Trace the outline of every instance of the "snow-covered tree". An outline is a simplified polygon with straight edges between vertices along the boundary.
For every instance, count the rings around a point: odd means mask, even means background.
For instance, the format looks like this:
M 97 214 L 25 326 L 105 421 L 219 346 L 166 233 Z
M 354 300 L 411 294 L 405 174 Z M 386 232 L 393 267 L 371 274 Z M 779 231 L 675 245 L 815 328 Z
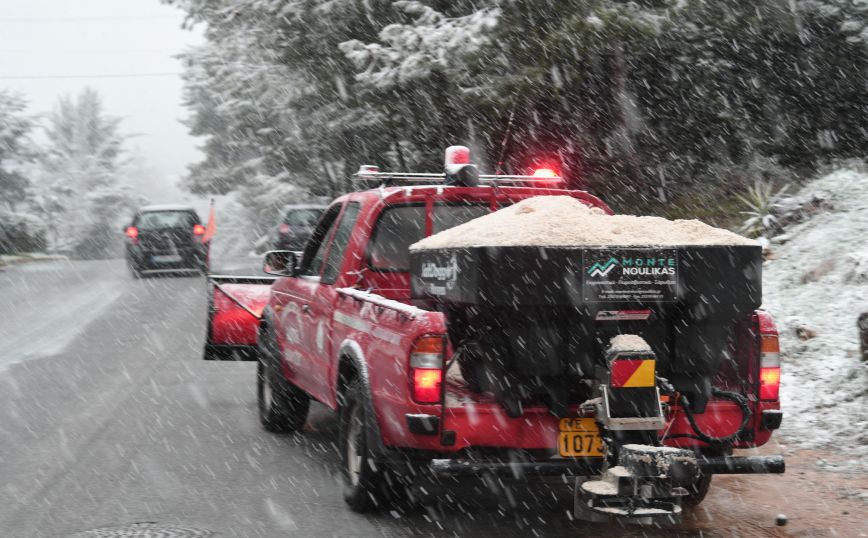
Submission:
M 208 137 L 205 161 L 194 166 L 188 184 L 203 191 L 226 192 L 241 189 L 258 177 L 296 185 L 313 194 L 332 195 L 347 187 L 340 173 L 368 163 L 387 168 L 436 170 L 445 146 L 456 143 L 471 144 L 477 160 L 487 171 L 524 172 L 541 163 L 559 168 L 578 185 L 589 187 L 620 207 L 634 211 L 670 211 L 673 205 L 693 210 L 731 199 L 761 178 L 755 176 L 757 161 L 799 170 L 821 159 L 860 156 L 868 145 L 868 84 L 867 9 L 862 3 L 843 0 L 694 0 L 365 0 L 167 0 L 187 10 L 191 23 L 206 26 L 207 45 L 186 55 L 189 104 L 193 110 L 192 131 Z
M 45 227 L 42 221 L 28 212 L 28 206 L 33 201 L 31 185 L 27 168 L 35 155 L 33 143 L 29 135 L 35 124 L 35 119 L 25 113 L 27 102 L 23 97 L 7 90 L 0 90 L 0 254 L 39 251 L 45 249 Z
M 133 193 L 119 182 L 124 167 L 123 152 L 124 137 L 119 130 L 120 119 L 104 113 L 100 96 L 96 91 L 87 88 L 74 98 L 68 96 L 60 98 L 55 108 L 47 117 L 48 122 L 45 131 L 48 141 L 40 157 L 41 176 L 37 188 L 36 206 L 49 225 L 52 250 L 88 258 L 109 256 L 118 252 L 118 232 L 121 220 L 129 216 L 130 208 L 138 201 Z
M 29 182 L 22 171 L 21 166 L 32 159 L 34 153 L 29 135 L 34 126 L 34 119 L 24 113 L 28 103 L 23 97 L 8 90 L 0 90 L 0 203 L 9 211 L 15 211 L 16 205 L 26 200 Z

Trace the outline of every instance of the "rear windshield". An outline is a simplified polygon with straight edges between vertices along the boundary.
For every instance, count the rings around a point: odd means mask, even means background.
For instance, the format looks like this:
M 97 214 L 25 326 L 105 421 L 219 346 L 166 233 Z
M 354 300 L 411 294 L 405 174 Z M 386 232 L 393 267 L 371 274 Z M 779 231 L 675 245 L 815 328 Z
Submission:
M 295 227 L 300 227 L 313 228 L 316 224 L 322 213 L 322 209 L 293 209 L 286 212 L 283 223 Z
M 143 230 L 167 228 L 191 228 L 194 224 L 198 223 L 198 217 L 189 211 L 154 211 L 140 214 L 135 224 L 138 228 Z
M 372 270 L 395 272 L 406 272 L 410 271 L 409 246 L 424 237 L 425 217 L 425 209 L 423 205 L 392 206 L 381 213 L 369 245 L 368 262 Z M 434 234 L 489 213 L 488 204 L 439 204 L 434 207 L 432 227 Z

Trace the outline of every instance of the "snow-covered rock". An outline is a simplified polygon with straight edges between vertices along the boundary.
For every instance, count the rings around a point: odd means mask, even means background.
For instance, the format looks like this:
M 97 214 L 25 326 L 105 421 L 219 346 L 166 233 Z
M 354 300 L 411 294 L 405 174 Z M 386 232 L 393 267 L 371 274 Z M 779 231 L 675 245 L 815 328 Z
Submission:
M 802 199 L 821 199 L 828 202 L 827 210 L 814 213 L 805 220 L 786 228 L 787 242 L 775 246 L 775 257 L 764 266 L 764 305 L 780 323 L 782 354 L 782 404 L 785 415 L 782 432 L 790 444 L 810 448 L 822 446 L 833 447 L 843 455 L 854 459 L 853 465 L 868 469 L 868 375 L 868 364 L 859 360 L 859 339 L 856 325 L 859 314 L 868 311 L 868 281 L 864 277 L 868 267 L 868 253 L 865 246 L 868 235 L 868 173 L 851 170 L 840 170 L 813 181 L 805 186 L 798 195 Z M 810 278 L 803 277 L 821 265 L 824 269 Z M 804 329 L 809 327 L 813 337 L 807 339 Z

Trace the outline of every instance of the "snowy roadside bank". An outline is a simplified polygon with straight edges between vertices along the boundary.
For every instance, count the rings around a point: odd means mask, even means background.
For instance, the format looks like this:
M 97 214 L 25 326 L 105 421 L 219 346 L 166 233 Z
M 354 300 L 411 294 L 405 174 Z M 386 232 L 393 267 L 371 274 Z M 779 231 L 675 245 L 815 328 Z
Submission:
M 28 360 L 44 358 L 59 354 L 92 323 L 115 306 L 127 290 L 131 281 L 122 260 L 72 261 L 61 260 L 54 262 L 23 264 L 0 273 L 0 295 L 4 300 L 0 313 L 0 375 L 12 364 Z
M 50 261 L 67 260 L 67 256 L 55 255 L 51 255 L 43 253 L 26 253 L 28 254 L 14 255 L 0 255 L 0 269 L 9 266 L 40 261 Z
M 868 470 L 868 364 L 860 361 L 857 316 L 868 308 L 868 173 L 854 170 L 840 170 L 808 183 L 797 196 L 816 195 L 831 204 L 831 209 L 817 214 L 805 221 L 787 228 L 783 237 L 771 242 L 772 258 L 764 266 L 763 286 L 764 307 L 775 317 L 781 332 L 782 384 L 782 404 L 785 415 L 782 432 L 791 445 L 806 448 L 831 448 L 850 461 L 846 467 Z

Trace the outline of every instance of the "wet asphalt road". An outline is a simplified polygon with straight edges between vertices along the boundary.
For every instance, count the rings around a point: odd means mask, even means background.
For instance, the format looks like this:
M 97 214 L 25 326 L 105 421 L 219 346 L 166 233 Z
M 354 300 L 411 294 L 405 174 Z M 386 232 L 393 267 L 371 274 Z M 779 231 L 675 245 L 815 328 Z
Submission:
M 314 408 L 303 434 L 275 435 L 262 430 L 256 419 L 253 363 L 214 363 L 200 360 L 205 330 L 206 284 L 201 276 L 132 280 L 121 261 L 45 262 L 0 271 L 0 537 L 108 536 L 87 531 L 151 521 L 155 527 L 201 530 L 200 534 L 221 537 L 332 536 L 684 536 L 778 535 L 771 522 L 776 507 L 762 508 L 749 498 L 722 488 L 690 525 L 679 531 L 578 524 L 572 521 L 570 488 L 556 483 L 531 488 L 512 484 L 487 484 L 475 479 L 429 495 L 423 504 L 402 504 L 369 516 L 350 512 L 341 500 L 334 416 L 319 405 Z M 247 273 L 257 260 L 238 260 L 218 272 Z M 769 502 L 767 491 L 758 502 Z M 148 536 L 184 536 L 180 533 Z
M 459 512 L 438 523 L 440 516 L 420 508 L 398 507 L 374 516 L 356 515 L 344 507 L 337 478 L 334 419 L 323 407 L 315 408 L 303 435 L 273 435 L 261 429 L 255 416 L 254 363 L 217 363 L 201 361 L 206 309 L 205 279 L 197 276 L 132 280 L 121 262 L 45 262 L 0 271 L 2 371 L 0 377 L 0 537 L 72 536 L 92 529 L 145 522 L 209 530 L 216 536 L 394 536 L 462 533 L 495 525 L 515 529 L 512 517 L 486 510 L 462 526 Z M 246 273 L 244 260 L 218 272 Z M 541 525 L 536 512 L 526 513 L 527 527 Z M 557 517 L 569 523 L 561 509 Z

